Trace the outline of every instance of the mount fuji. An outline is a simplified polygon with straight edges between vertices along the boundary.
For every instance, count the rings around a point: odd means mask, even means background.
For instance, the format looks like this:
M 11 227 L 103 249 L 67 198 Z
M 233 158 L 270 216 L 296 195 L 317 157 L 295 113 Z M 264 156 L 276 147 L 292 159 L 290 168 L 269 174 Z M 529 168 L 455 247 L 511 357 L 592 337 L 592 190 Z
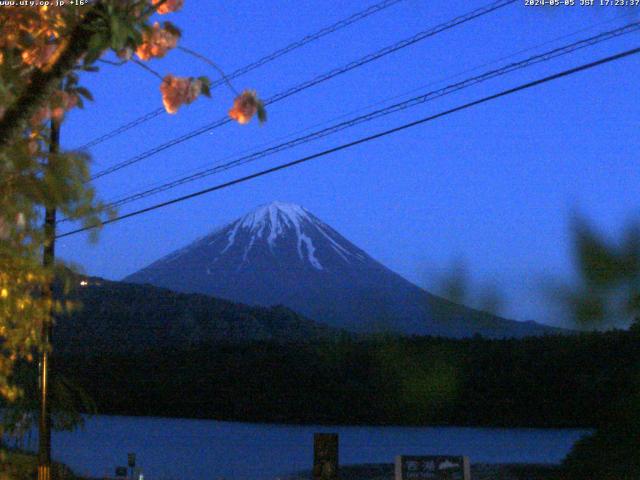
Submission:
M 534 322 L 521 322 L 508 320 L 447 301 L 418 287 L 378 262 L 303 207 L 289 203 L 275 202 L 262 206 L 125 278 L 125 282 L 154 285 L 185 293 L 201 293 L 251 305 L 269 306 L 283 305 L 314 320 L 336 327 L 359 333 L 384 332 L 455 337 L 465 337 L 479 334 L 490 337 L 518 337 L 549 333 L 557 330 Z

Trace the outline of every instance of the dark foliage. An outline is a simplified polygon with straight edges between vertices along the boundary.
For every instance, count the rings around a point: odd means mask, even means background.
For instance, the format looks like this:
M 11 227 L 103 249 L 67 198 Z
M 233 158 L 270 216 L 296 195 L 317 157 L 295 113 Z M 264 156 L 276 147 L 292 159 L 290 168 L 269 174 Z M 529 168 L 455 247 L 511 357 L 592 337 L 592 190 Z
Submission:
M 572 450 L 563 463 L 563 473 L 562 480 L 580 480 L 588 478 L 594 478 L 600 480 L 637 480 L 640 476 L 640 393 L 637 389 L 623 397 L 612 405 L 607 416 L 595 433 L 584 438 L 575 444 Z
M 567 336 L 534 337 L 518 340 L 490 340 L 479 338 L 460 340 L 424 337 L 408 339 L 385 338 L 363 341 L 348 339 L 301 344 L 253 343 L 239 345 L 213 344 L 182 348 L 148 350 L 134 354 L 65 356 L 53 359 L 65 375 L 76 380 L 95 398 L 102 413 L 207 418 L 281 422 L 404 424 L 432 424 L 551 427 L 597 427 L 611 424 L 613 407 L 634 394 L 636 368 L 640 363 L 639 334 L 618 331 Z
M 285 307 L 277 306 L 268 308 L 248 306 L 199 294 L 184 294 L 148 285 L 140 285 L 109 281 L 90 277 L 75 277 L 73 290 L 64 297 L 80 305 L 72 315 L 57 318 L 54 333 L 54 349 L 58 352 L 83 355 L 98 352 L 122 354 L 145 350 L 149 348 L 188 348 L 205 343 L 232 343 L 252 341 L 313 341 L 343 335 L 340 331 L 305 318 Z

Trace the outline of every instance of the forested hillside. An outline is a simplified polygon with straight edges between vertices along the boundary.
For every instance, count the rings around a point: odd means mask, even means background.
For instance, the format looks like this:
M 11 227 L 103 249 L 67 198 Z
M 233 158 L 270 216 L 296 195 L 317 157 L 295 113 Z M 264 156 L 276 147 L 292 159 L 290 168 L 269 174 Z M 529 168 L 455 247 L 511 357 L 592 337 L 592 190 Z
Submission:
M 85 387 L 97 402 L 101 413 L 212 418 L 251 421 L 334 423 L 427 424 L 553 427 L 591 427 L 605 421 L 615 405 L 638 390 L 638 373 L 640 366 L 639 333 L 617 331 L 566 336 L 533 337 L 517 340 L 490 340 L 479 338 L 460 340 L 425 337 L 405 339 L 388 337 L 363 341 L 347 339 L 301 344 L 284 344 L 265 342 L 236 345 L 212 344 L 189 348 L 158 349 L 127 355 L 106 355 L 59 356 L 53 360 L 62 373 Z
M 187 348 L 204 343 L 219 342 L 230 343 L 256 341 L 314 341 L 339 335 L 340 331 L 308 319 L 283 306 L 265 307 L 254 307 L 204 295 L 178 293 L 158 287 L 115 282 L 93 277 L 72 277 L 75 288 L 65 297 L 79 304 L 71 315 L 56 318 L 54 350 L 66 353 L 87 354 L 99 352 L 124 354 L 143 351 L 149 348 Z

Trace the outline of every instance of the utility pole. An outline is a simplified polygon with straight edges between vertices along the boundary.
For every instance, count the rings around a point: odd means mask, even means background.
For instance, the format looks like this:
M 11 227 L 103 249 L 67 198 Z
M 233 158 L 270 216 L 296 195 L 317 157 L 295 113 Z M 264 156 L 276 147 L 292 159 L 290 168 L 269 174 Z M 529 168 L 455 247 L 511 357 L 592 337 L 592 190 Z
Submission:
M 53 324 L 52 320 L 53 308 L 47 319 L 43 322 L 41 331 L 43 347 L 39 362 L 40 390 L 39 441 L 37 480 L 51 480 L 51 427 L 50 394 L 50 350 Z M 45 206 L 43 265 L 46 268 L 53 268 L 55 260 L 56 214 L 56 206 Z M 60 133 L 60 121 L 52 117 L 51 125 L 49 151 L 50 155 L 48 161 L 47 168 L 50 169 L 59 151 Z M 43 293 L 44 297 L 53 300 L 53 284 L 54 280 L 53 276 L 50 282 L 44 286 Z

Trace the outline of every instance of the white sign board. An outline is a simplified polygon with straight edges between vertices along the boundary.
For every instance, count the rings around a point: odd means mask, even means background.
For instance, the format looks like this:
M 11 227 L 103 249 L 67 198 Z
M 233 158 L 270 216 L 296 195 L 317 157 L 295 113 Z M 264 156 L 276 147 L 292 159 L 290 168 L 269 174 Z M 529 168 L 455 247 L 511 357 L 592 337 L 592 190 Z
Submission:
M 395 468 L 395 480 L 471 480 L 469 457 L 464 456 L 452 456 L 448 455 L 430 456 L 406 456 L 402 455 L 396 457 Z

